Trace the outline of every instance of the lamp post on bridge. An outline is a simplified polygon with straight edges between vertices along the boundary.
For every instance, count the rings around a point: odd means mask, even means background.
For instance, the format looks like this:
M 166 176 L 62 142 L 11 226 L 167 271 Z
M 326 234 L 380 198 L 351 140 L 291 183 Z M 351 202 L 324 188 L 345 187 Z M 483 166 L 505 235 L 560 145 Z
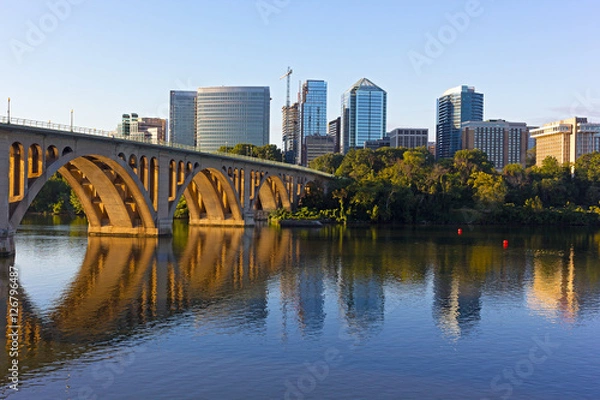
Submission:
M 73 131 L 73 109 L 71 109 L 70 116 L 70 129 L 72 133 Z
M 11 99 L 12 98 L 8 97 L 8 101 L 7 118 L 7 123 L 10 124 L 11 122 L 11 118 L 10 114 L 11 110 Z

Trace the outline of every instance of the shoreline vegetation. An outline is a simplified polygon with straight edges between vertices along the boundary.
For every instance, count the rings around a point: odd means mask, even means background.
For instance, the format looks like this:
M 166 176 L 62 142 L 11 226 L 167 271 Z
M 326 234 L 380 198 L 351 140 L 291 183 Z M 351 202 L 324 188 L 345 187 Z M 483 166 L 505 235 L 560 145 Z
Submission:
M 585 154 L 572 166 L 561 166 L 555 158 L 549 157 L 536 167 L 532 151 L 527 160 L 527 169 L 519 164 L 509 164 L 501 171 L 496 171 L 485 153 L 479 150 L 462 150 L 457 152 L 454 158 L 436 161 L 425 147 L 413 149 L 391 148 L 350 150 L 346 155 L 328 154 L 313 160 L 308 167 L 333 174 L 338 178 L 331 186 L 328 194 L 317 184 L 309 188 L 297 211 L 278 210 L 270 214 L 271 223 L 292 220 L 311 220 L 326 223 L 360 224 L 443 225 L 458 224 L 463 225 L 582 226 L 600 226 L 600 153 Z
M 477 150 L 462 150 L 457 152 L 454 158 L 436 161 L 425 147 L 413 149 L 397 148 L 365 149 L 351 150 L 345 155 L 331 153 L 313 160 L 308 167 L 335 175 L 337 179 L 329 184 L 327 193 L 319 181 L 308 185 L 307 192 L 294 212 L 281 209 L 271 212 L 268 217 L 270 223 L 286 226 L 317 226 L 321 224 L 343 224 L 354 225 L 377 224 L 419 225 L 460 225 L 587 226 L 600 226 L 600 152 L 583 155 L 573 166 L 560 165 L 555 158 L 549 157 L 543 161 L 541 166 L 535 166 L 535 160 L 529 156 L 527 169 L 519 164 L 509 164 L 501 171 L 496 171 L 484 152 Z M 83 209 L 77 197 L 63 178 L 56 173 L 46 184 L 31 205 L 29 214 L 83 215 Z M 252 156 L 273 160 L 281 157 L 280 150 L 271 145 L 252 150 Z M 186 218 L 189 212 L 183 198 L 177 206 L 175 218 Z M 248 151 L 250 145 L 241 145 L 227 150 L 235 153 Z

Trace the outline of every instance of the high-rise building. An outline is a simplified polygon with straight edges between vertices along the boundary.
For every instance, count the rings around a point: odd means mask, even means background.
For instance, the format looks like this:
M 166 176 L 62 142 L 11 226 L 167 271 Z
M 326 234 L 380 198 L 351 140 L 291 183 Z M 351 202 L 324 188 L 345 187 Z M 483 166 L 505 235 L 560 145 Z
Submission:
M 328 135 L 323 136 L 319 135 L 311 135 L 305 137 L 305 158 L 303 161 L 303 165 L 306 165 L 316 158 L 322 156 L 326 154 L 333 153 L 335 148 L 335 139 Z
M 428 129 L 424 128 L 398 128 L 388 133 L 390 141 L 390 146 L 397 148 L 401 147 L 408 148 L 426 147 L 428 143 Z
M 463 122 L 470 121 L 483 121 L 484 97 L 482 93 L 476 93 L 475 88 L 464 85 L 447 90 L 437 101 L 436 149 L 436 158 L 440 159 L 445 158 L 452 158 L 456 152 L 461 149 L 461 126 Z
M 536 164 L 540 166 L 545 158 L 549 156 L 555 157 L 560 164 L 574 164 L 580 156 L 596 151 L 600 151 L 600 146 L 598 142 L 600 135 L 600 123 L 589 123 L 587 118 L 574 117 L 568 119 L 546 124 L 539 128 L 532 131 L 531 135 L 536 141 Z
M 320 80 L 307 80 L 302 86 L 300 97 L 301 101 L 300 105 L 301 121 L 301 134 L 303 146 L 301 147 L 301 151 L 308 146 L 304 139 L 310 136 L 326 136 L 328 128 L 327 123 L 327 82 Z M 301 155 L 301 160 L 305 163 L 307 159 L 305 155 Z
M 343 154 L 347 153 L 350 148 L 363 148 L 365 141 L 381 139 L 385 136 L 387 120 L 387 92 L 382 89 L 366 78 L 362 78 L 342 95 L 341 139 L 340 149 Z
M 197 146 L 200 151 L 207 152 L 215 152 L 223 145 L 232 146 L 241 143 L 246 143 L 258 146 L 263 146 L 269 143 L 270 121 L 270 87 L 207 87 L 198 89 L 197 96 Z
M 299 103 L 295 103 L 289 107 L 285 106 L 282 109 L 282 128 L 283 136 L 282 134 L 284 159 L 286 163 L 295 164 L 300 164 L 300 153 L 301 139 L 300 122 Z
M 341 117 L 339 117 L 334 120 L 329 122 L 328 127 L 328 135 L 334 138 L 335 147 L 334 148 L 334 152 L 336 153 L 340 153 L 341 136 Z
M 197 93 L 194 91 L 170 91 L 170 98 L 169 133 L 169 142 L 191 146 L 195 146 L 196 136 L 196 101 Z
M 368 149 L 375 150 L 386 147 L 391 147 L 390 137 L 388 136 L 383 137 L 385 138 L 373 140 L 369 140 L 365 141 L 364 146 L 363 144 L 364 149 Z
M 167 139 L 167 120 L 159 118 L 152 118 L 142 117 L 138 124 L 138 130 L 141 132 L 154 143 L 159 142 L 165 142 Z
M 118 135 L 131 138 L 132 139 L 138 139 L 140 135 L 138 134 L 140 120 L 137 113 L 133 113 L 129 114 L 123 114 L 122 116 L 121 123 L 118 125 L 117 130 Z
M 503 169 L 506 165 L 515 163 L 520 164 L 525 168 L 528 143 L 528 131 L 526 123 L 510 122 L 502 120 L 490 120 L 483 122 L 466 122 L 462 124 L 462 149 L 478 149 L 486 153 L 489 159 L 497 170 Z
M 166 128 L 167 121 L 165 119 L 155 118 L 140 118 L 137 113 L 132 113 L 130 114 L 123 114 L 121 122 L 117 128 L 117 134 L 121 136 L 125 136 L 131 139 L 155 143 L 165 141 L 167 131 Z

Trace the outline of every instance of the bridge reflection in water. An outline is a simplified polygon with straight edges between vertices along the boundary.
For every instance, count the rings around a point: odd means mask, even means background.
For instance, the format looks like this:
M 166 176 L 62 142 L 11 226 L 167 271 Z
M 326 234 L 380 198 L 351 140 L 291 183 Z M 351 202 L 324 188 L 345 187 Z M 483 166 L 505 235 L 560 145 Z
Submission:
M 40 312 L 23 287 L 19 295 L 20 357 L 24 373 L 42 368 L 58 368 L 66 361 L 83 356 L 88 352 L 137 335 L 155 334 L 155 326 L 179 323 L 183 314 L 200 326 L 205 324 L 261 334 L 265 332 L 268 318 L 275 318 L 280 339 L 284 342 L 289 331 L 295 329 L 303 336 L 323 335 L 328 303 L 337 303 L 338 324 L 356 340 L 367 340 L 383 329 L 385 315 L 410 312 L 416 299 L 424 299 L 440 332 L 452 341 L 467 335 L 480 324 L 485 299 L 497 299 L 489 306 L 496 307 L 506 301 L 521 303 L 538 315 L 568 323 L 574 323 L 583 312 L 599 309 L 600 278 L 597 262 L 600 234 L 574 236 L 567 251 L 557 251 L 564 243 L 548 244 L 548 236 L 522 234 L 520 251 L 508 252 L 486 240 L 450 239 L 444 234 L 349 229 L 333 227 L 318 231 L 189 227 L 171 239 L 141 238 L 89 237 L 86 253 L 81 266 L 55 305 L 48 312 Z M 7 310 L 8 259 L 0 259 L 0 309 Z M 8 345 L 0 360 L 0 369 L 6 370 L 9 360 Z M 0 323 L 0 329 L 8 331 L 5 317 Z M 584 256 L 577 258 L 579 249 Z

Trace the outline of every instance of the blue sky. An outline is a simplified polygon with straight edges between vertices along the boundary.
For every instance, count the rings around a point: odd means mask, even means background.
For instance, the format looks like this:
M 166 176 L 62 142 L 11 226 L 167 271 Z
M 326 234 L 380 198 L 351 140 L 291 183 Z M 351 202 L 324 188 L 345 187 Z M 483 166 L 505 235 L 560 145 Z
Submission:
M 388 130 L 403 126 L 427 127 L 434 137 L 436 100 L 446 89 L 466 83 L 485 93 L 485 118 L 500 118 L 537 125 L 578 114 L 600 122 L 600 98 L 598 26 L 600 3 L 595 0 L 564 1 L 490 0 L 368 1 L 348 0 L 193 0 L 169 1 L 147 0 L 6 0 L 0 3 L 2 47 L 0 51 L 0 103 L 11 96 L 12 116 L 66 123 L 73 108 L 76 125 L 114 130 L 122 113 L 137 112 L 144 116 L 167 117 L 169 90 L 226 85 L 271 86 L 271 142 L 281 146 L 281 107 L 285 102 L 285 81 L 279 79 L 289 65 L 294 69 L 292 92 L 296 94 L 299 80 L 322 79 L 328 81 L 328 118 L 339 116 L 341 94 L 364 76 L 388 91 Z M 432 46 L 432 37 L 440 44 Z

